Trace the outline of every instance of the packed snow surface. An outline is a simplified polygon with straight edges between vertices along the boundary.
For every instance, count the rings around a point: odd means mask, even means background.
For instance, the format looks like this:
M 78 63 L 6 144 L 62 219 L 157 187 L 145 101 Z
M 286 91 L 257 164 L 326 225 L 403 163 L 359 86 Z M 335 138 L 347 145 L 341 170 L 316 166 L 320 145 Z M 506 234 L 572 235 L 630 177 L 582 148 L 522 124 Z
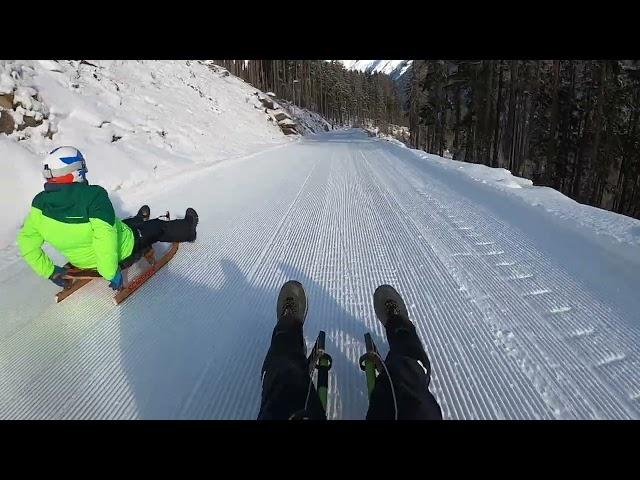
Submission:
M 52 299 L 58 287 L 35 276 L 19 258 L 10 244 L 4 252 L 8 259 L 0 273 L 0 418 L 178 418 L 255 419 L 260 403 L 260 371 L 275 321 L 276 296 L 283 281 L 296 278 L 305 285 L 310 303 L 304 334 L 309 349 L 319 330 L 327 331 L 327 349 L 335 361 L 330 372 L 328 417 L 333 418 L 364 418 L 367 407 L 366 382 L 357 360 L 364 351 L 364 333 L 370 332 L 384 355 L 388 349 L 383 330 L 373 312 L 372 295 L 378 284 L 389 283 L 402 293 L 433 366 L 431 389 L 448 419 L 640 419 L 640 221 L 578 204 L 550 189 L 536 187 L 501 170 L 460 163 L 411 150 L 357 130 L 340 130 L 316 135 L 245 158 L 207 165 L 153 182 L 121 185 L 107 166 L 94 166 L 93 180 L 110 188 L 119 215 L 133 214 L 142 203 L 150 204 L 154 217 L 169 209 L 174 217 L 183 216 L 185 207 L 194 206 L 201 217 L 197 242 L 182 245 L 172 261 L 123 304 L 114 307 L 106 280 L 96 280 L 58 305 Z M 115 124 L 136 123 L 107 105 L 98 116 Z M 95 142 L 89 150 L 93 164 L 110 160 Z M 80 134 L 90 127 L 90 115 L 79 115 Z M 179 144 L 194 133 L 186 130 L 172 139 Z M 155 148 L 164 152 L 162 137 Z M 157 126 L 171 131 L 171 123 Z M 167 98 L 152 100 L 166 105 Z

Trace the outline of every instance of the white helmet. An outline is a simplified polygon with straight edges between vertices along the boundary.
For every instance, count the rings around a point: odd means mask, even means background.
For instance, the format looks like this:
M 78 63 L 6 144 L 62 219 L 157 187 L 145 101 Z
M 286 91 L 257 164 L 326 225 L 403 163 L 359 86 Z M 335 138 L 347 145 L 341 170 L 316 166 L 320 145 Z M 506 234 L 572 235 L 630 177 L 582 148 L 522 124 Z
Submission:
M 54 178 L 61 177 L 72 174 L 74 182 L 83 181 L 85 180 L 84 174 L 88 171 L 84 157 L 79 150 L 71 146 L 62 146 L 51 151 L 43 161 L 43 177 L 48 180 Z

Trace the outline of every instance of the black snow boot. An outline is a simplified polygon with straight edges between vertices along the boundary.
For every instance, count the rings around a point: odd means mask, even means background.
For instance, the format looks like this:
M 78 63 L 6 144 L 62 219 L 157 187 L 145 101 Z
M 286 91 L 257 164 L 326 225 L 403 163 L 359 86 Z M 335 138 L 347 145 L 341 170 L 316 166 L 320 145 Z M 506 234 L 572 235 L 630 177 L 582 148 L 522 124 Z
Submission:
M 145 221 L 149 220 L 150 216 L 150 207 L 147 205 L 143 205 L 139 210 L 135 217 L 136 218 L 142 221 Z
M 195 241 L 197 234 L 196 230 L 199 220 L 198 214 L 193 208 L 189 207 L 185 213 L 185 220 L 187 220 L 191 223 L 191 227 L 192 239 L 189 241 Z

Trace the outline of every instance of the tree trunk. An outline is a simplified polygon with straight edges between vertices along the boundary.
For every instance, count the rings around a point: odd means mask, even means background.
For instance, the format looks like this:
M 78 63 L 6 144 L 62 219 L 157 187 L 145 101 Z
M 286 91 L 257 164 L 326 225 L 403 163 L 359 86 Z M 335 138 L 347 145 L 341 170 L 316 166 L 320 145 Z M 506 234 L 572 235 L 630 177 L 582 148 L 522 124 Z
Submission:
M 498 164 L 499 136 L 502 95 L 503 74 L 502 65 L 502 60 L 501 60 L 498 67 L 499 74 L 498 89 L 496 104 L 495 111 L 496 109 L 496 120 L 494 129 L 493 150 L 493 154 L 490 165 L 497 168 Z

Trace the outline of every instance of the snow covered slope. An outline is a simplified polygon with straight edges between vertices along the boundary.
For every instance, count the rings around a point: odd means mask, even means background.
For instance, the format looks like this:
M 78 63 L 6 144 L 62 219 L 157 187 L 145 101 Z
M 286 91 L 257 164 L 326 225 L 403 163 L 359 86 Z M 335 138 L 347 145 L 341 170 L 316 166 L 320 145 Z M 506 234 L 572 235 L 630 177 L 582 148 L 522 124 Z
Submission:
M 383 354 L 388 350 L 382 327 L 375 318 L 371 296 L 377 284 L 390 283 L 401 291 L 433 364 L 432 389 L 447 419 L 640 419 L 640 221 L 579 205 L 551 190 L 536 188 L 502 170 L 458 168 L 464 165 L 408 149 L 357 131 L 342 130 L 305 137 L 300 142 L 175 178 L 160 189 L 122 191 L 122 198 L 129 210 L 147 200 L 156 214 L 165 208 L 180 215 L 189 204 L 200 211 L 198 242 L 182 245 L 173 261 L 119 308 L 111 303 L 112 292 L 104 281 L 95 281 L 57 306 L 52 302 L 56 287 L 38 278 L 20 262 L 0 285 L 0 418 L 256 418 L 260 400 L 260 370 L 275 321 L 276 296 L 283 281 L 294 278 L 304 282 L 310 300 L 304 334 L 309 348 L 319 329 L 327 331 L 327 349 L 332 356 L 328 413 L 330 418 L 364 418 L 367 406 L 366 382 L 357 360 L 364 351 L 363 333 L 370 331 Z
M 408 70 L 413 60 L 339 60 L 347 69 L 370 73 L 383 73 L 389 75 L 392 79 L 397 80 Z
M 188 171 L 195 171 L 216 162 L 249 154 L 268 146 L 290 141 L 274 123 L 268 121 L 255 93 L 256 89 L 222 69 L 204 62 L 174 61 L 92 61 L 88 63 L 73 61 L 0 61 L 0 94 L 15 92 L 14 103 L 22 103 L 11 113 L 19 123 L 25 116 L 39 116 L 42 125 L 18 130 L 8 136 L 0 133 L 0 160 L 3 170 L 0 180 L 0 249 L 12 244 L 33 197 L 42 187 L 40 159 L 56 146 L 68 144 L 77 146 L 87 158 L 90 182 L 98 183 L 110 191 L 120 214 L 125 213 L 119 199 L 120 192 L 150 186 L 158 190 L 162 181 Z

